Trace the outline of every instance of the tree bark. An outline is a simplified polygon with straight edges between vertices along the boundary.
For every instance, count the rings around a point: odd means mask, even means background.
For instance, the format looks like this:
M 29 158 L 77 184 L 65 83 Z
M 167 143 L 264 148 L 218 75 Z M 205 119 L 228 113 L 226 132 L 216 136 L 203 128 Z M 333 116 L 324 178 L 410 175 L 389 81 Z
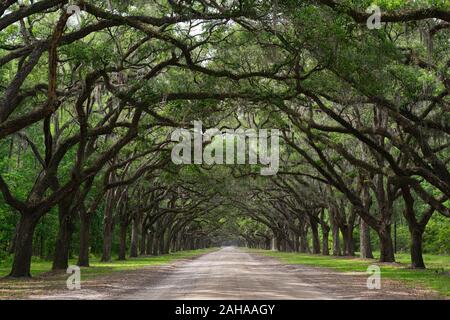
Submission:
M 426 222 L 421 223 L 423 224 L 418 223 L 415 215 L 414 206 L 414 199 L 411 194 L 409 189 L 406 185 L 402 187 L 402 192 L 405 205 L 404 215 L 408 223 L 408 227 L 410 232 L 411 238 L 411 267 L 415 269 L 425 269 L 425 264 L 423 258 L 423 250 L 422 246 L 423 240 L 423 234 L 425 230 Z
M 369 226 L 365 223 L 363 219 L 360 219 L 360 257 L 366 259 L 374 259 L 373 255 L 371 243 L 370 231 Z
M 311 230 L 312 234 L 313 250 L 313 254 L 320 254 L 320 241 L 319 237 L 318 224 L 314 219 L 310 219 Z
M 14 250 L 14 257 L 13 262 L 12 269 L 9 276 L 15 278 L 27 278 L 31 277 L 31 263 L 32 251 L 33 235 L 37 224 L 40 219 L 35 216 L 28 213 L 22 213 L 19 221 L 19 225 L 17 229 L 17 233 L 16 242 Z
M 410 227 L 411 241 L 411 267 L 415 269 L 425 269 L 426 267 L 423 258 L 423 250 L 422 246 L 423 240 L 423 231 L 419 228 L 414 228 Z
M 390 225 L 386 225 L 385 227 L 380 227 L 380 229 L 378 233 L 380 240 L 380 262 L 395 262 L 394 250 L 393 245 L 391 234 L 391 230 Z
M 353 226 L 349 225 L 347 225 L 343 228 L 341 228 L 342 236 L 343 234 L 344 248 L 344 254 L 347 256 L 354 256 L 355 254 L 355 245 L 353 235 Z
M 336 223 L 333 223 L 332 228 L 333 247 L 333 255 L 336 256 L 341 256 L 340 242 L 339 233 L 339 228 Z
M 72 198 L 63 200 L 58 206 L 59 210 L 59 226 L 55 249 L 54 257 L 53 261 L 52 270 L 67 270 L 68 266 L 70 244 L 74 228 L 73 218 L 71 208 L 71 203 Z

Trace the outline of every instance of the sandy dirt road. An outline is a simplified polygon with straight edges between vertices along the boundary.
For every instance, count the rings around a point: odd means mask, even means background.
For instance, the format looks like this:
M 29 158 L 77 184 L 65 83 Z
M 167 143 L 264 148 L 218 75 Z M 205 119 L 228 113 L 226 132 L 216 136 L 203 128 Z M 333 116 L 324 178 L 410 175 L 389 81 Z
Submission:
M 340 273 L 327 269 L 295 265 L 285 265 L 274 259 L 248 253 L 237 248 L 229 247 L 202 256 L 196 259 L 179 263 L 167 269 L 145 269 L 127 274 L 118 274 L 103 280 L 104 284 L 98 282 L 91 284 L 77 292 L 54 293 L 48 296 L 34 296 L 35 299 L 80 299 L 185 300 L 246 300 L 285 299 L 289 300 L 318 299 L 434 299 L 436 295 L 416 289 L 408 288 L 396 282 L 382 280 L 382 290 L 368 290 L 366 284 L 367 276 L 363 274 L 356 274 Z

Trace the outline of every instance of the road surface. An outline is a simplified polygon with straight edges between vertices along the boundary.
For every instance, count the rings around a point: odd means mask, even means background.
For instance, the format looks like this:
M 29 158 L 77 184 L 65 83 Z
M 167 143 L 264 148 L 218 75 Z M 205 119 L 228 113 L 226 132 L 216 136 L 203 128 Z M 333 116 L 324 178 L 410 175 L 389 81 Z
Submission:
M 118 299 L 181 300 L 230 300 L 296 299 L 357 299 L 368 298 L 383 299 L 387 298 L 394 299 L 411 298 L 412 292 L 402 291 L 402 288 L 391 284 L 381 290 L 367 290 L 367 276 L 346 275 L 319 268 L 300 266 L 291 266 L 285 265 L 273 259 L 256 256 L 232 247 L 228 247 L 216 252 L 205 255 L 195 260 L 185 263 L 164 279 L 157 284 L 134 292 L 127 295 L 120 295 Z
M 436 295 L 419 289 L 407 288 L 400 283 L 382 279 L 382 290 L 367 290 L 367 275 L 359 273 L 352 274 L 346 273 L 341 273 L 328 269 L 298 265 L 287 265 L 280 262 L 276 259 L 249 253 L 233 247 L 227 247 L 215 252 L 207 254 L 192 260 L 184 260 L 168 266 L 147 268 L 126 273 L 116 273 L 101 279 L 82 284 L 82 290 L 72 292 L 62 291 L 41 295 L 34 295 L 33 299 L 74 299 L 159 300 L 270 300 L 341 299 L 436 299 Z

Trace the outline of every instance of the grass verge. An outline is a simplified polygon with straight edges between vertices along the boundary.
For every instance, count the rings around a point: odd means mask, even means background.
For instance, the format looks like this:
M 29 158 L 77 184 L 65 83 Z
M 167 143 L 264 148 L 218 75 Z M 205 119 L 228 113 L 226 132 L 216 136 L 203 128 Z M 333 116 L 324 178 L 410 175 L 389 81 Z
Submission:
M 277 252 L 264 250 L 257 250 L 249 249 L 251 252 L 280 259 L 283 262 L 289 264 L 296 264 L 321 267 L 334 269 L 341 272 L 366 272 L 369 265 L 375 264 L 380 266 L 382 277 L 389 279 L 401 281 L 406 285 L 410 287 L 419 287 L 435 291 L 445 297 L 450 298 L 450 256 L 428 255 L 423 255 L 427 269 L 425 270 L 417 270 L 409 268 L 410 258 L 408 254 L 397 254 L 396 259 L 397 263 L 379 263 L 375 260 L 371 259 L 364 259 L 349 257 L 339 257 L 292 253 Z M 375 257 L 380 254 L 374 253 Z

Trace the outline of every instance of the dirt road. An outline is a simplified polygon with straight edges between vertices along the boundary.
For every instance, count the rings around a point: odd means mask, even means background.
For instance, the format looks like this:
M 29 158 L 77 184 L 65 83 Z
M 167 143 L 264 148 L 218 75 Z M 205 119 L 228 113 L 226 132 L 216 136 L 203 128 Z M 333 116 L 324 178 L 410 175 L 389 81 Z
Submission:
M 200 257 L 190 261 L 184 261 L 167 269 L 144 269 L 126 275 L 119 274 L 103 279 L 104 283 L 92 283 L 79 292 L 69 292 L 53 294 L 46 297 L 37 295 L 33 298 L 70 299 L 112 299 L 163 300 L 184 299 L 238 300 L 253 299 L 257 300 L 270 299 L 400 299 L 437 298 L 433 295 L 416 289 L 407 288 L 396 282 L 383 280 L 381 290 L 368 290 L 366 286 L 366 276 L 361 274 L 338 273 L 327 269 L 294 265 L 286 265 L 279 262 L 275 259 L 263 257 L 245 252 L 239 249 L 230 247 Z

